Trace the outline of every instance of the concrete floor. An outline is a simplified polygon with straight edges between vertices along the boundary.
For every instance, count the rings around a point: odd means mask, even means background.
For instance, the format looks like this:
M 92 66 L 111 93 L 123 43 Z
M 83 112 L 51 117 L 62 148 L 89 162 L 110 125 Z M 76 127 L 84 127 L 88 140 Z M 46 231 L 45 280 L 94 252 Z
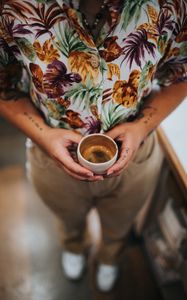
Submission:
M 60 264 L 61 251 L 60 234 L 57 218 L 43 205 L 30 184 L 26 179 L 24 167 L 25 156 L 24 147 L 25 137 L 18 131 L 4 121 L 0 120 L 0 227 L 0 300 L 97 300 L 160 300 L 162 299 L 155 283 L 142 249 L 141 241 L 132 235 L 129 238 L 129 245 L 124 254 L 124 260 L 121 265 L 122 273 L 118 283 L 115 288 L 111 293 L 104 294 L 97 291 L 94 283 L 95 273 L 93 257 L 89 259 L 87 271 L 81 281 L 74 283 L 67 280 L 63 275 Z M 93 231 L 93 237 L 97 242 L 97 230 L 96 217 L 93 212 L 91 227 Z

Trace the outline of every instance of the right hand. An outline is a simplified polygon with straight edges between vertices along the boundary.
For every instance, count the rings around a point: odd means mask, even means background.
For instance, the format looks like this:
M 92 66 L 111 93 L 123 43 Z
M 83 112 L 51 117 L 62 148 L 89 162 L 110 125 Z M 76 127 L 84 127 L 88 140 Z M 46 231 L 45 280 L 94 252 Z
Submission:
M 40 142 L 39 146 L 41 146 L 46 153 L 56 162 L 59 167 L 64 169 L 68 174 L 77 179 L 87 181 L 95 181 L 102 180 L 104 176 L 94 175 L 93 172 L 83 167 L 79 164 L 72 158 L 68 149 L 72 144 L 78 144 L 80 141 L 82 137 L 81 135 L 73 131 L 64 129 L 55 128 L 51 128 L 47 133 L 45 137 L 42 142 Z

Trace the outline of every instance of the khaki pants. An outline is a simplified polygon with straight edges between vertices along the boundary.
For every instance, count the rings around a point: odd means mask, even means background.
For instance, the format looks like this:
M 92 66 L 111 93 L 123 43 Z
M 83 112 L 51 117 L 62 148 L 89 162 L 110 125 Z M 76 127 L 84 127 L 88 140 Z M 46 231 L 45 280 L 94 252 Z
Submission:
M 69 176 L 64 170 L 59 168 L 51 158 L 50 158 L 34 144 L 27 149 L 28 165 L 29 176 L 38 193 L 47 206 L 59 217 L 63 225 L 63 247 L 76 253 L 84 252 L 86 249 L 86 244 L 84 239 L 86 227 L 86 217 L 91 208 L 96 208 L 100 218 L 102 233 L 102 240 L 98 256 L 99 261 L 110 264 L 118 261 L 123 248 L 125 244 L 125 239 L 138 213 L 144 204 L 146 200 L 154 191 L 161 167 L 162 161 L 162 154 L 157 139 L 156 133 L 152 133 L 145 142 L 139 149 L 133 161 L 130 162 L 128 168 L 124 170 L 120 176 L 110 178 L 97 182 L 86 182 L 77 180 Z

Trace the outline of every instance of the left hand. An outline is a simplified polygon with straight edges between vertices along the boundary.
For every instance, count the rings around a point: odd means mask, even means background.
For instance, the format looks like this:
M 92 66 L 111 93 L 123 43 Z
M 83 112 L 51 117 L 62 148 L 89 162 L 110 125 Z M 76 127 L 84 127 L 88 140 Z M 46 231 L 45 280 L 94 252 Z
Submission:
M 110 174 L 110 177 L 117 176 L 128 166 L 129 161 L 131 161 L 134 157 L 137 151 L 144 139 L 145 135 L 143 129 L 140 129 L 142 128 L 138 126 L 138 124 L 131 122 L 133 123 L 126 123 L 115 126 L 114 128 L 107 132 L 106 131 L 106 135 L 110 136 L 112 138 L 117 142 L 119 141 L 120 142 L 119 157 L 117 161 L 113 166 L 108 169 L 106 177 Z

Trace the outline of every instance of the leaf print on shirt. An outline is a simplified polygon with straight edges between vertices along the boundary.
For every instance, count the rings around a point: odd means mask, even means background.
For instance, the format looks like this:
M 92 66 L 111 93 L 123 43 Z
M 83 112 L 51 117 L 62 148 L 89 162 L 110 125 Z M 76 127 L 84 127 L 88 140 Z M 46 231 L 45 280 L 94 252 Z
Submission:
M 177 43 L 183 42 L 187 41 L 187 14 L 184 14 L 180 17 L 179 15 L 178 20 L 179 18 L 178 22 L 178 26 L 177 26 L 175 34 L 177 35 L 176 40 Z M 183 4 L 185 5 L 184 1 Z
M 62 106 L 67 109 L 70 105 L 72 103 L 68 100 L 65 100 L 65 99 L 61 97 L 57 97 L 56 101 L 58 101 L 56 102 Z
M 140 18 L 141 14 L 142 6 L 146 3 L 151 1 L 149 0 L 136 0 L 134 1 L 130 0 L 126 0 L 124 6 L 121 19 L 122 19 L 122 27 L 125 31 L 127 28 L 127 27 L 134 18 L 135 24 L 135 25 L 137 24 Z
M 65 107 L 52 99 L 46 99 L 44 103 L 44 105 L 48 110 L 48 116 L 56 119 L 57 120 L 61 120 L 62 117 L 65 113 Z
M 86 134 L 99 133 L 101 129 L 101 124 L 102 126 L 100 118 L 98 111 L 98 109 L 97 105 L 93 104 L 90 105 L 90 110 L 92 114 L 91 116 L 85 118 L 86 121 L 85 126 L 86 130 Z
M 98 109 L 97 105 L 93 104 L 90 105 L 90 110 L 93 116 L 90 116 L 85 118 L 86 122 L 85 127 L 87 130 L 86 129 L 86 134 L 99 133 L 101 129 L 101 124 L 102 126 L 100 118 L 98 111 Z
M 173 17 L 169 11 L 165 9 L 161 9 L 159 13 L 157 11 L 154 7 L 148 4 L 147 7 L 147 12 L 148 22 L 142 24 L 137 27 L 137 29 L 142 29 L 146 30 L 148 39 L 152 39 L 154 42 L 158 44 L 158 48 L 161 53 L 163 53 L 166 45 L 168 31 L 173 31 L 174 24 Z
M 40 60 L 46 63 L 50 63 L 60 58 L 60 55 L 58 51 L 53 45 L 51 41 L 51 39 L 44 41 L 44 43 L 42 47 L 40 43 L 37 39 L 34 43 L 33 46 L 36 52 L 36 53 Z
M 56 23 L 61 21 L 65 19 L 62 15 L 60 7 L 58 6 L 56 2 L 47 7 L 46 6 L 45 4 L 40 3 L 35 6 L 33 3 L 29 3 L 29 4 L 33 10 L 33 15 L 30 19 L 30 25 L 36 32 L 36 39 L 44 34 L 48 33 L 52 38 L 52 34 L 51 29 L 54 25 Z
M 144 61 L 145 57 L 145 51 L 152 55 L 154 58 L 155 56 L 156 45 L 148 41 L 147 33 L 144 29 L 140 29 L 133 32 L 131 33 L 124 39 L 125 45 L 123 48 L 124 60 L 123 58 L 122 64 L 126 59 L 129 64 L 130 69 L 132 66 L 132 64 L 135 60 L 135 62 L 141 69 L 142 63 L 142 58 Z
M 145 65 L 143 69 L 142 70 L 140 78 L 138 87 L 138 91 L 140 92 L 146 88 L 150 83 L 152 80 L 155 73 L 156 67 L 156 65 L 152 65 L 154 64 L 150 61 L 148 61 Z
M 107 74 L 107 78 L 108 80 L 112 80 L 113 76 L 116 76 L 119 80 L 120 78 L 120 69 L 118 65 L 113 63 L 108 63 L 107 66 L 108 67 Z
M 88 33 L 87 34 L 84 28 L 83 28 L 81 23 L 80 22 L 77 16 L 77 12 L 75 10 L 68 7 L 64 4 L 63 6 L 64 10 L 69 18 L 70 23 L 73 28 L 75 28 L 80 38 L 88 47 L 95 48 L 95 44 L 94 44 L 93 40 Z
M 137 104 L 138 92 L 138 87 L 140 78 L 140 74 L 141 74 L 139 70 L 133 70 L 130 75 L 129 78 L 128 82 L 125 80 L 117 80 L 114 85 L 113 88 L 112 98 L 113 98 L 115 102 L 121 104 L 127 108 L 133 107 Z
M 54 38 L 53 42 L 58 50 L 66 57 L 68 57 L 71 52 L 76 51 L 83 51 L 88 49 L 88 47 L 78 38 L 76 33 L 74 29 L 66 23 L 62 26 L 60 22 L 57 27 L 58 29 L 58 31 L 56 30 L 55 38 Z
M 122 105 L 114 103 L 111 101 L 107 101 L 109 102 L 105 102 L 102 106 L 101 119 L 102 125 L 102 129 L 105 131 L 109 130 L 111 128 L 117 124 L 124 120 L 124 116 L 127 114 L 127 110 Z
M 9 18 L 5 18 L 7 19 L 4 19 L 4 25 L 8 32 L 8 33 L 10 36 L 15 38 L 16 37 L 20 37 L 20 35 L 32 34 L 32 31 L 25 27 L 27 27 L 30 25 L 26 24 L 16 24 L 15 26 L 15 20 L 10 20 Z
M 64 63 L 60 61 L 56 60 L 55 60 L 50 64 L 49 64 L 43 78 L 43 85 L 45 92 L 48 96 L 49 97 L 53 98 L 58 97 L 64 95 L 65 91 L 66 86 L 71 86 L 74 82 L 78 83 L 81 81 L 81 77 L 79 74 L 75 73 L 67 73 L 67 69 Z
M 98 38 L 94 42 L 94 38 L 84 28 L 80 12 L 70 4 L 76 1 L 77 5 L 80 0 L 5 0 L 1 0 L 0 9 L 0 34 L 1 38 L 0 45 L 0 89 L 13 89 L 20 90 L 24 85 L 30 88 L 30 96 L 33 103 L 42 113 L 49 126 L 74 130 L 84 134 L 106 131 L 121 122 L 132 120 L 139 111 L 139 107 L 143 101 L 143 97 L 151 92 L 153 79 L 158 79 L 159 85 L 169 85 L 187 79 L 187 0 L 109 0 L 108 4 L 110 12 Z M 28 81 L 25 75 L 29 69 Z
M 177 83 L 183 81 L 187 79 L 187 56 L 185 57 L 179 57 L 173 56 L 164 63 L 163 64 L 161 63 L 158 67 L 155 76 L 157 78 L 158 82 L 162 87 L 162 85 L 166 86 L 172 83 Z M 186 77 L 185 75 L 186 73 Z
M 117 41 L 118 37 L 117 36 L 107 37 L 103 44 L 105 50 L 99 50 L 99 53 L 102 58 L 107 62 L 111 62 L 116 59 L 123 53 L 123 49 L 118 45 L 116 41 Z
M 68 91 L 66 93 L 64 97 L 70 99 L 72 104 L 76 109 L 83 110 L 89 110 L 89 106 L 93 104 L 97 104 L 99 97 L 101 97 L 102 93 L 102 89 L 101 85 L 93 85 L 91 80 L 88 77 L 86 81 L 86 82 L 83 83 L 81 82 L 74 86 Z
M 34 62 L 36 58 L 36 54 L 35 50 L 33 46 L 30 42 L 30 41 L 25 38 L 15 38 L 16 42 L 24 55 L 32 62 Z
M 176 16 L 175 25 L 176 25 L 175 28 L 174 32 L 173 32 L 176 36 L 180 34 L 184 25 L 186 21 L 187 16 L 186 7 L 186 0 L 174 0 L 172 1 L 166 1 L 163 6 L 170 14 Z
M 85 120 L 86 120 L 85 127 L 87 130 L 86 129 L 86 134 L 88 134 L 99 133 L 101 130 L 101 124 L 102 126 L 101 120 L 96 118 L 96 119 L 92 116 L 88 116 L 90 117 L 86 117 Z
M 24 20 L 27 18 L 28 14 L 32 14 L 32 9 L 29 7 L 30 5 L 31 4 L 26 1 L 14 0 L 1 0 L 0 10 L 0 14 L 5 20 L 7 17 L 14 18 L 25 21 Z
M 32 75 L 32 80 L 33 82 L 35 87 L 39 92 L 44 93 L 43 86 L 43 72 L 41 68 L 36 64 L 30 63 L 29 67 Z
M 61 120 L 69 124 L 73 129 L 82 128 L 86 125 L 85 124 L 80 117 L 80 114 L 79 113 L 72 110 L 67 110 L 66 113 L 66 117 L 62 117 Z
M 81 77 L 83 82 L 85 82 L 88 76 L 94 83 L 97 83 L 99 74 L 100 73 L 99 66 L 99 58 L 96 54 L 87 52 L 73 51 L 75 52 L 71 52 L 68 59 L 69 66 L 71 71 L 77 73 L 79 73 Z

